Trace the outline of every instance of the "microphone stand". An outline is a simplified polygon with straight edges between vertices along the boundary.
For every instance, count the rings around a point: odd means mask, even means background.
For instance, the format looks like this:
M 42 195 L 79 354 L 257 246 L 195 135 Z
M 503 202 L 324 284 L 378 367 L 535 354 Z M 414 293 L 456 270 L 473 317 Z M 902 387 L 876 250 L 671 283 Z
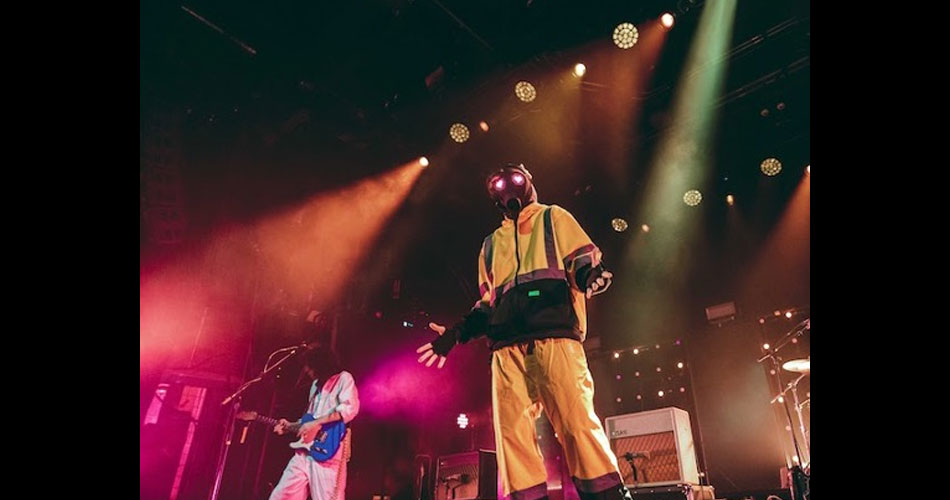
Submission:
M 756 361 L 760 363 L 770 358 L 775 359 L 773 355 L 790 342 L 794 338 L 802 335 L 806 331 L 810 331 L 810 318 L 809 318 L 795 326 L 791 331 L 784 335 L 782 339 L 780 339 L 780 343 L 770 350 L 763 356 Z
M 242 384 L 236 391 L 221 402 L 222 407 L 232 403 L 226 418 L 226 428 L 219 451 L 214 484 L 208 500 L 218 500 L 228 454 L 235 423 L 235 416 L 239 408 L 241 395 L 252 385 L 262 380 L 270 373 L 298 352 L 298 350 L 306 348 L 306 343 L 300 345 L 282 348 L 271 353 L 262 371 L 257 377 Z M 276 354 L 291 351 L 271 366 L 270 362 Z
M 635 464 L 633 454 L 628 453 L 623 456 L 627 461 L 631 467 L 633 476 L 634 489 L 639 482 L 637 469 Z
M 795 453 L 799 459 L 799 463 L 794 465 L 788 462 L 788 467 L 793 498 L 797 500 L 804 498 L 797 476 L 804 474 L 802 468 L 806 463 L 810 463 L 810 456 L 809 437 L 806 431 L 801 410 L 803 403 L 799 403 L 797 393 L 797 385 L 805 376 L 804 372 L 794 380 L 786 385 L 771 402 L 774 403 L 780 399 L 784 409 Z M 781 339 L 779 344 L 770 350 L 756 362 L 760 363 L 768 359 L 772 362 L 774 372 L 779 388 L 783 387 L 781 376 L 781 367 L 779 359 L 776 355 L 779 350 L 806 331 L 810 331 L 810 318 L 797 325 Z M 794 424 L 788 401 L 781 397 L 790 390 L 792 391 L 796 412 L 799 418 L 799 428 L 803 436 L 803 442 L 805 454 L 804 457 L 794 429 Z
M 446 495 L 445 493 L 446 500 L 454 500 L 457 494 L 456 491 L 457 489 L 465 484 L 467 484 L 460 479 L 454 479 L 440 478 L 440 481 L 445 484 Z M 449 485 L 454 482 L 458 482 L 454 487 Z M 451 497 L 448 496 L 451 491 Z

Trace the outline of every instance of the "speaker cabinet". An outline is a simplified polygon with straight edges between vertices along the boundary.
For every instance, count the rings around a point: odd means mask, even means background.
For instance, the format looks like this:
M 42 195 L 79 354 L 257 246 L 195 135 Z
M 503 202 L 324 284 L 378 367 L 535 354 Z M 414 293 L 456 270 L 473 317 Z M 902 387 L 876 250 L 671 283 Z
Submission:
M 450 455 L 439 457 L 435 481 L 434 500 L 495 500 L 497 496 L 497 468 L 495 452 L 488 450 L 477 451 Z
M 606 429 L 612 449 L 615 453 L 624 483 L 629 487 L 683 484 L 699 484 L 699 476 L 692 432 L 688 413 L 680 408 L 671 407 L 611 417 L 606 419 Z

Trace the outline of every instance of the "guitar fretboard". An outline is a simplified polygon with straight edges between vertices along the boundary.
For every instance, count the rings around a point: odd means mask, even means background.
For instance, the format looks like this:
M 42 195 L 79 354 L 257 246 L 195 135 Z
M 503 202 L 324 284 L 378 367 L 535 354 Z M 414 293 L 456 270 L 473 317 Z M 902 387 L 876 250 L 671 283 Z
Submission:
M 258 415 L 255 417 L 255 421 L 256 421 L 272 426 L 279 424 L 279 419 L 274 418 L 262 415 Z M 285 428 L 290 432 L 294 432 L 300 428 L 301 424 L 297 423 L 292 423 Z

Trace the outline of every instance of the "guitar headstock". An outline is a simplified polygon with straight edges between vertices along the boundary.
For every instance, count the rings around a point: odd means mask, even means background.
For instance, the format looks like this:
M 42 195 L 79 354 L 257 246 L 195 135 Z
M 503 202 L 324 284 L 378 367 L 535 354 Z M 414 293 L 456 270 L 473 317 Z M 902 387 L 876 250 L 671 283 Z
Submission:
M 250 421 L 254 421 L 258 417 L 258 413 L 254 411 L 241 411 L 234 417 L 239 420 Z

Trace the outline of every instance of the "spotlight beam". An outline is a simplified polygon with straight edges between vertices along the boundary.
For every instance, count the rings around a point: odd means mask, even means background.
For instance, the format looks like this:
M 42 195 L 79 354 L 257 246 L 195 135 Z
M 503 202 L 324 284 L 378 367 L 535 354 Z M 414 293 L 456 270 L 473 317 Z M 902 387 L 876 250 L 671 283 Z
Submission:
M 682 74 L 678 82 L 671 115 L 671 126 L 662 132 L 640 206 L 634 211 L 654 228 L 645 245 L 629 245 L 614 283 L 619 289 L 612 299 L 635 305 L 631 307 L 611 307 L 613 317 L 609 324 L 623 325 L 628 336 L 632 332 L 658 334 L 680 328 L 681 318 L 674 314 L 677 298 L 683 293 L 689 271 L 689 250 L 699 234 L 703 211 L 684 206 L 684 192 L 703 188 L 711 171 L 712 142 L 717 118 L 716 102 L 724 89 L 727 57 L 735 13 L 736 0 L 718 0 L 705 4 Z
M 392 170 L 341 189 L 318 195 L 295 209 L 260 222 L 256 228 L 262 254 L 273 266 L 273 279 L 295 298 L 316 305 L 326 305 L 339 296 L 339 287 L 359 273 L 355 272 L 390 218 L 406 198 L 424 168 L 421 159 L 416 159 Z

